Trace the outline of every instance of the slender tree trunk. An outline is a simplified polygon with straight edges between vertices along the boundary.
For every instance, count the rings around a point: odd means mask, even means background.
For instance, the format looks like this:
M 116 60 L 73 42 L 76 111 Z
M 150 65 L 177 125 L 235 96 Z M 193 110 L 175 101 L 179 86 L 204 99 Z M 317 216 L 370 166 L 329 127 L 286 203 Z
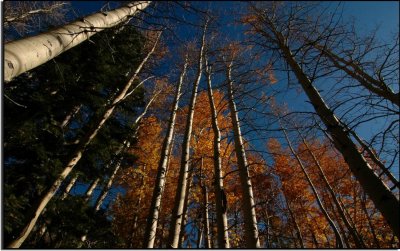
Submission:
M 39 202 L 38 206 L 29 222 L 22 231 L 20 235 L 13 241 L 9 244 L 8 248 L 17 248 L 21 246 L 32 230 L 35 225 L 38 218 L 47 205 L 50 200 L 51 200 L 61 184 L 79 161 L 81 158 L 86 148 L 92 141 L 96 136 L 99 131 L 112 114 L 115 108 L 118 104 L 124 100 L 125 96 L 143 67 L 155 50 L 156 46 L 161 35 L 160 32 L 152 48 L 140 64 L 131 78 L 127 83 L 124 88 L 105 111 L 99 119 L 97 125 L 91 128 L 90 130 L 80 142 L 77 148 L 70 158 L 70 159 L 62 172 L 57 179 L 52 185 Z
M 214 135 L 213 149 L 214 171 L 214 186 L 216 202 L 217 233 L 218 244 L 218 248 L 230 248 L 229 241 L 228 229 L 227 216 L 227 203 L 226 196 L 224 191 L 223 178 L 221 158 L 220 149 L 221 135 L 217 120 L 218 116 L 217 111 L 214 100 L 211 77 L 211 67 L 208 66 L 207 59 L 206 61 L 205 74 L 206 74 L 208 86 L 208 95 L 209 99 L 212 118 L 212 127 Z
M 194 83 L 193 89 L 190 101 L 189 108 L 183 142 L 182 145 L 182 151 L 181 166 L 178 181 L 178 186 L 176 192 L 174 206 L 171 219 L 169 234 L 169 244 L 171 248 L 176 248 L 178 244 L 179 236 L 180 226 L 182 222 L 183 211 L 183 207 L 187 182 L 188 171 L 190 155 L 190 145 L 192 130 L 192 126 L 198 86 L 199 85 L 203 69 L 202 68 L 203 53 L 205 45 L 205 36 L 206 34 L 207 22 L 204 27 L 201 46 L 199 53 L 198 62 L 198 70 L 196 79 Z
M 141 177 L 141 182 L 139 190 L 140 190 L 139 193 L 138 199 L 136 205 L 136 211 L 134 215 L 133 225 L 131 239 L 130 244 L 130 248 L 134 248 L 133 243 L 136 238 L 137 235 L 136 232 L 138 224 L 139 211 L 142 203 L 142 199 L 143 189 L 146 185 L 145 182 L 145 178 L 143 174 Z M 144 164 L 143 169 L 143 173 L 146 173 L 146 164 Z
M 4 49 L 4 80 L 9 81 L 14 77 L 41 65 L 55 57 L 88 39 L 93 35 L 106 28 L 110 28 L 123 23 L 130 19 L 131 17 L 147 7 L 151 3 L 148 1 L 143 1 L 135 4 L 130 3 L 123 7 L 107 12 L 102 12 L 91 15 L 74 22 L 61 27 L 35 36 L 22 39 L 5 44 Z
M 245 226 L 245 230 L 246 248 L 259 248 L 260 246 L 255 208 L 254 198 L 253 193 L 251 181 L 248 170 L 247 160 L 242 137 L 240 126 L 238 113 L 234 99 L 233 92 L 233 82 L 231 77 L 231 73 L 232 61 L 227 68 L 228 91 L 229 105 L 230 111 L 234 135 L 235 149 L 238 165 L 240 179 L 243 195 L 242 208 Z
M 75 184 L 77 180 L 78 176 L 79 175 L 74 175 L 76 176 L 72 177 L 70 181 L 64 191 L 61 197 L 61 200 L 64 200 L 68 195 L 72 188 Z
M 211 248 L 211 242 L 210 237 L 211 237 L 209 229 L 210 229 L 209 222 L 209 218 L 208 213 L 209 215 L 208 204 L 209 204 L 208 199 L 208 190 L 206 186 L 204 185 L 202 188 L 203 195 L 204 211 L 203 217 L 204 219 L 204 228 L 205 234 L 204 232 L 205 242 L 205 248 L 207 249 Z
M 116 175 L 120 168 L 123 157 L 122 156 L 118 156 L 123 150 L 129 148 L 130 144 L 131 143 L 127 140 L 126 139 L 118 151 L 116 155 L 118 159 L 115 164 L 114 170 L 113 171 L 106 185 L 103 189 L 95 204 L 95 211 L 101 210 L 100 209 L 107 195 L 113 184 Z M 140 122 L 147 112 L 150 106 L 156 98 L 160 92 L 159 90 L 158 92 L 154 94 L 152 98 L 150 99 L 142 113 L 137 117 L 133 124 L 134 125 L 139 125 Z M 136 128 L 136 129 L 135 133 L 130 137 L 134 138 L 137 133 L 139 128 Z
M 343 240 L 335 224 L 329 215 L 324 206 L 313 183 L 306 170 L 301 160 L 293 148 L 285 129 L 279 120 L 280 124 L 286 140 L 288 144 L 290 151 L 297 161 L 302 171 L 305 176 L 307 181 L 311 188 L 313 192 L 318 205 L 321 211 L 325 217 L 334 233 L 336 238 L 336 247 L 339 248 L 343 248 Z
M 342 154 L 346 162 L 354 175 L 375 205 L 382 214 L 396 236 L 400 237 L 399 231 L 400 211 L 399 201 L 396 197 L 380 179 L 375 174 L 373 170 L 363 156 L 358 151 L 357 147 L 351 139 L 348 133 L 320 95 L 318 91 L 296 61 L 289 48 L 284 42 L 284 38 L 282 34 L 277 31 L 270 21 L 270 25 L 278 42 L 277 43 L 286 61 L 291 67 L 303 89 L 313 105 L 315 110 L 325 125 L 332 138 L 334 145 Z
M 159 163 L 155 185 L 153 192 L 152 201 L 150 208 L 144 239 L 144 248 L 153 248 L 155 239 L 156 233 L 159 217 L 162 196 L 164 191 L 166 179 L 168 163 L 172 152 L 173 144 L 172 144 L 175 126 L 176 115 L 179 107 L 179 102 L 181 95 L 181 88 L 186 74 L 186 70 L 188 65 L 188 56 L 186 53 L 185 60 L 176 91 L 173 106 L 171 113 L 166 136 L 164 140 Z
M 198 230 L 198 235 L 197 244 L 197 248 L 199 249 L 201 245 L 203 233 L 203 231 L 202 227 L 199 227 Z M 200 224 L 201 226 L 201 223 Z
M 398 106 L 399 106 L 399 93 L 395 94 L 384 81 L 378 80 L 374 78 L 361 69 L 356 63 L 352 61 L 348 61 L 334 53 L 334 52 L 322 46 L 314 43 L 314 47 L 318 49 L 323 55 L 331 61 L 336 68 L 343 70 L 346 74 L 355 79 L 364 87 L 373 93 L 385 99 Z
M 298 129 L 297 130 L 297 131 L 302 140 L 303 143 L 310 154 L 318 170 L 323 181 L 329 192 L 338 212 L 346 227 L 349 231 L 355 243 L 357 249 L 358 248 L 365 248 L 365 246 L 357 230 L 354 225 L 351 224 L 347 218 L 344 212 L 344 210 L 341 206 L 336 196 L 336 193 L 331 186 L 328 181 L 320 163 L 310 148 L 304 137 L 302 135 Z
M 209 211 L 208 204 L 209 206 L 208 196 L 208 190 L 206 185 L 202 174 L 204 170 L 203 161 L 203 157 L 201 157 L 200 179 L 200 187 L 202 192 L 203 200 L 203 204 L 204 208 L 203 213 L 203 222 L 204 230 L 205 246 L 206 250 L 211 248 L 211 243 L 210 236 L 211 238 L 210 231 L 209 215 Z
M 108 180 L 107 184 L 105 186 L 102 190 L 101 193 L 98 198 L 95 205 L 95 211 L 99 211 L 110 190 L 113 184 L 114 180 L 114 179 L 120 168 L 122 159 L 120 158 L 115 165 L 114 169 L 111 175 Z M 129 143 L 128 146 L 129 148 Z
M 89 201 L 90 198 L 94 190 L 97 186 L 100 180 L 100 178 L 96 178 L 96 180 L 92 182 L 92 183 L 88 189 L 85 194 L 85 201 Z
M 67 115 L 64 119 L 60 124 L 60 127 L 63 129 L 69 124 L 72 119 L 80 110 L 82 106 L 82 104 L 78 104 L 80 105 L 75 105 L 72 109 Z
M 190 171 L 189 169 L 188 182 L 186 189 L 185 195 L 183 208 L 181 229 L 180 228 L 179 236 L 178 247 L 181 248 L 183 244 L 185 235 L 185 230 L 187 222 L 187 213 L 189 201 L 190 192 L 192 184 L 193 166 Z

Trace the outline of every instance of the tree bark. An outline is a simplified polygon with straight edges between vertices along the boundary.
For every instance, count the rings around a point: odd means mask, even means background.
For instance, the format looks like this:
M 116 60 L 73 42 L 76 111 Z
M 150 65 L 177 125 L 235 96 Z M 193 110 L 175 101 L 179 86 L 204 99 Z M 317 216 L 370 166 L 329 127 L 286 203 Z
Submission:
M 203 204 L 204 208 L 203 213 L 203 224 L 204 230 L 205 248 L 210 250 L 211 246 L 211 242 L 210 237 L 211 237 L 210 232 L 209 213 L 208 207 L 209 203 L 208 198 L 208 190 L 203 178 L 202 173 L 204 171 L 203 162 L 203 156 L 201 159 L 200 179 L 200 185 L 203 197 Z
M 182 217 L 182 222 L 181 227 L 179 232 L 179 236 L 178 247 L 181 249 L 184 241 L 184 238 L 185 230 L 187 222 L 187 212 L 188 208 L 190 191 L 192 186 L 192 181 L 193 181 L 192 177 L 193 173 L 193 166 L 190 171 L 189 169 L 188 182 L 186 189 L 184 201 Z
M 75 105 L 71 111 L 71 112 L 67 114 L 67 115 L 64 119 L 60 124 L 60 127 L 63 129 L 69 124 L 71 120 L 80 110 L 82 106 L 82 104 L 78 105 Z
M 86 17 L 61 27 L 35 36 L 22 39 L 5 44 L 4 49 L 4 80 L 7 82 L 13 78 L 23 73 L 43 64 L 64 52 L 88 39 L 93 35 L 107 28 L 110 28 L 127 21 L 134 15 L 147 7 L 151 3 L 148 1 L 142 1 L 135 4 L 129 3 L 128 5 L 108 12 L 100 12 Z
M 85 201 L 89 201 L 90 198 L 94 190 L 97 186 L 100 180 L 100 178 L 96 178 L 95 181 L 94 180 L 88 189 L 85 194 Z
M 205 74 L 206 74 L 208 86 L 208 94 L 212 118 L 212 127 L 214 135 L 213 150 L 214 172 L 214 186 L 216 202 L 217 234 L 218 244 L 218 248 L 230 248 L 228 231 L 227 214 L 227 203 L 226 196 L 224 192 L 223 178 L 221 158 L 220 150 L 221 134 L 218 124 L 218 117 L 217 110 L 215 105 L 212 87 L 211 74 L 211 68 L 207 64 L 207 59 L 206 61 Z
M 153 192 L 152 201 L 148 218 L 144 239 L 144 248 L 153 248 L 155 239 L 161 205 L 161 201 L 165 186 L 167 171 L 168 164 L 172 150 L 173 146 L 172 142 L 175 128 L 176 118 L 177 111 L 179 107 L 179 102 L 181 95 L 181 88 L 186 74 L 186 70 L 188 65 L 188 55 L 186 54 L 185 58 L 185 62 L 181 73 L 175 95 L 173 106 L 171 113 L 166 136 L 164 140 L 159 163 L 155 185 Z
M 176 192 L 173 210 L 171 220 L 169 234 L 169 242 L 170 248 L 177 248 L 179 237 L 180 226 L 182 222 L 183 211 L 183 207 L 187 182 L 188 171 L 190 156 L 190 145 L 192 130 L 192 126 L 198 86 L 200 82 L 203 69 L 202 68 L 203 53 L 205 45 L 205 38 L 207 26 L 207 21 L 204 26 L 200 51 L 199 51 L 197 76 L 194 84 L 190 101 L 189 108 L 183 142 L 182 145 L 182 149 L 181 166 L 178 181 L 178 186 Z
M 233 82 L 231 76 L 231 69 L 233 62 L 231 62 L 227 67 L 228 95 L 230 112 L 232 123 L 234 135 L 235 151 L 237 159 L 240 179 L 243 195 L 243 204 L 242 208 L 245 226 L 245 230 L 246 248 L 259 248 L 260 246 L 255 208 L 254 198 L 253 193 L 251 180 L 249 176 L 247 160 L 243 142 L 239 120 L 238 113 L 234 99 L 233 92 Z
M 334 145 L 342 154 L 345 160 L 353 174 L 360 183 L 363 188 L 374 203 L 377 209 L 381 212 L 388 224 L 396 235 L 400 238 L 398 221 L 400 220 L 399 214 L 400 210 L 399 201 L 396 197 L 380 179 L 376 175 L 366 160 L 358 151 L 357 147 L 351 139 L 348 133 L 332 111 L 323 100 L 318 91 L 313 85 L 294 58 L 288 46 L 284 44 L 284 40 L 283 35 L 275 30 L 275 26 L 273 28 L 275 35 L 278 40 L 278 45 L 286 61 L 290 66 L 292 70 L 295 74 L 300 84 L 313 105 L 315 110 L 325 125 L 333 140 Z
M 72 188 L 75 184 L 77 180 L 78 176 L 79 175 L 74 175 L 76 176 L 72 177 L 70 181 L 64 191 L 61 197 L 61 200 L 64 200 L 68 195 Z
M 35 225 L 37 220 L 49 202 L 53 197 L 56 192 L 59 188 L 61 184 L 79 161 L 81 158 L 86 148 L 92 141 L 96 136 L 99 131 L 112 114 L 115 108 L 118 104 L 124 100 L 125 96 L 143 67 L 155 50 L 157 44 L 161 35 L 160 32 L 153 46 L 146 56 L 142 61 L 136 70 L 133 75 L 127 83 L 124 88 L 105 111 L 99 119 L 94 128 L 93 126 L 90 130 L 80 142 L 77 148 L 70 158 L 68 162 L 63 171 L 38 203 L 39 204 L 32 217 L 19 236 L 13 241 L 9 244 L 8 248 L 17 248 L 21 246 L 32 230 Z
M 202 227 L 199 227 L 198 230 L 198 236 L 197 243 L 197 247 L 199 250 L 202 241 L 203 231 Z
M 301 160 L 293 148 L 285 129 L 279 120 L 280 124 L 286 140 L 288 144 L 290 151 L 297 161 L 302 171 L 305 176 L 307 181 L 311 188 L 313 192 L 318 205 L 321 211 L 325 217 L 334 233 L 336 238 L 336 247 L 339 248 L 343 248 L 343 240 L 335 224 L 329 215 L 324 206 L 313 183 L 306 170 Z

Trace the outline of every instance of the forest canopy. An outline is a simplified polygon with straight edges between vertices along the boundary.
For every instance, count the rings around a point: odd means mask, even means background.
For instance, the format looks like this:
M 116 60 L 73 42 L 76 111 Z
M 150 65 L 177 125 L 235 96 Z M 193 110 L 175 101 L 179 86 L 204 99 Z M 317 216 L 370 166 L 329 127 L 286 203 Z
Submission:
M 285 2 L 153 2 L 5 1 L 3 5 L 3 64 L 2 105 L 3 111 L 2 154 L 2 228 L 4 248 L 302 248 L 400 248 L 399 189 L 399 3 Z M 372 15 L 369 4 L 377 11 L 388 11 L 385 25 L 375 26 L 366 18 L 358 20 L 352 8 L 365 5 L 362 16 Z

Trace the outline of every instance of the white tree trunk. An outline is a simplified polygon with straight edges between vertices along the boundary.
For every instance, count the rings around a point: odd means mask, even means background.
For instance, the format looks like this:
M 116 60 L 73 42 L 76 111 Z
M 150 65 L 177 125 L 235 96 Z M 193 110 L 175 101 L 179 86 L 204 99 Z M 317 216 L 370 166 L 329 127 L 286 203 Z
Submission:
M 67 115 L 61 123 L 60 126 L 63 130 L 68 124 L 69 124 L 71 120 L 80 110 L 82 106 L 82 104 L 74 106 L 70 113 L 67 114 Z
M 214 186 L 216 202 L 217 233 L 218 244 L 218 248 L 230 248 L 228 230 L 227 215 L 227 211 L 226 196 L 224 192 L 222 166 L 220 153 L 220 149 L 221 135 L 217 119 L 218 115 L 215 105 L 212 87 L 211 74 L 211 68 L 207 66 L 207 60 L 206 63 L 206 69 L 205 73 L 207 78 L 208 88 L 208 95 L 209 99 L 212 118 L 212 125 L 214 136 L 213 148 L 214 172 L 215 172 L 214 179 Z
M 144 239 L 144 248 L 153 248 L 155 239 L 158 222 L 162 196 L 164 191 L 166 181 L 167 169 L 173 144 L 172 144 L 175 126 L 176 114 L 178 110 L 179 106 L 179 102 L 181 94 L 181 89 L 186 72 L 188 64 L 188 55 L 186 55 L 185 60 L 182 71 L 180 75 L 178 86 L 177 86 L 172 110 L 171 113 L 166 136 L 164 140 L 160 158 L 156 180 L 152 198 L 152 202 L 150 208 Z
M 153 46 L 136 70 L 132 77 L 127 83 L 124 88 L 108 107 L 102 115 L 98 122 L 96 127 L 91 128 L 91 129 L 80 142 L 80 143 L 62 172 L 54 183 L 44 196 L 40 201 L 39 205 L 33 215 L 31 219 L 17 238 L 9 244 L 8 248 L 17 248 L 21 246 L 32 230 L 35 225 L 37 220 L 62 183 L 68 175 L 73 169 L 75 165 L 79 162 L 86 148 L 92 141 L 96 136 L 99 131 L 112 114 L 115 108 L 120 102 L 124 100 L 128 91 L 144 65 L 148 60 L 155 50 L 156 46 L 161 35 L 160 32 Z
M 231 76 L 231 71 L 232 61 L 229 66 L 227 66 L 228 95 L 229 101 L 229 105 L 233 129 L 234 135 L 235 150 L 239 172 L 240 179 L 243 195 L 242 208 L 245 226 L 245 230 L 246 248 L 259 248 L 260 246 L 257 223 L 254 198 L 253 193 L 251 180 L 249 175 L 246 155 L 244 147 L 243 142 L 239 120 L 238 113 L 234 99 L 233 92 L 233 82 Z
M 311 188 L 313 192 L 318 205 L 321 211 L 325 217 L 334 233 L 336 238 L 336 247 L 339 248 L 343 248 L 343 240 L 337 228 L 337 227 L 329 215 L 324 206 L 313 183 L 306 170 L 301 160 L 294 150 L 284 127 L 281 124 L 281 128 L 284 134 L 286 140 L 288 144 L 290 151 L 297 161 Z
M 119 156 L 122 151 L 130 146 L 130 142 L 127 140 L 125 140 L 121 147 L 118 150 L 116 154 L 117 160 L 113 171 L 106 185 L 103 189 L 95 204 L 95 211 L 101 210 L 100 209 L 107 195 L 113 184 L 116 175 L 120 168 L 123 157 Z M 134 125 L 139 125 L 140 121 L 144 117 L 153 101 L 156 100 L 157 97 L 160 92 L 159 90 L 158 92 L 154 94 L 154 95 L 147 104 L 145 108 L 141 114 L 137 117 L 133 124 Z M 136 128 L 136 130 L 133 136 L 134 138 L 137 133 L 139 128 Z
M 92 183 L 88 189 L 85 194 L 85 201 L 89 201 L 90 198 L 94 190 L 97 186 L 100 180 L 100 178 L 96 178 L 96 180 L 92 182 Z
M 22 39 L 5 44 L 4 49 L 4 80 L 9 81 L 16 76 L 21 74 L 43 64 L 67 50 L 81 43 L 100 31 L 106 28 L 110 28 L 126 21 L 141 10 L 145 9 L 150 3 L 150 1 L 141 1 L 134 4 L 131 3 L 123 7 L 107 12 L 101 12 L 86 17 L 78 21 L 73 22 L 64 26 L 35 36 Z
M 65 190 L 62 195 L 61 198 L 61 200 L 64 200 L 68 195 L 70 191 L 76 182 L 77 181 L 78 175 L 75 175 L 70 181 L 65 189 Z
M 182 221 L 181 228 L 179 232 L 179 235 L 178 248 L 184 248 L 182 247 L 184 240 L 185 234 L 185 230 L 187 222 L 188 216 L 187 218 L 187 213 L 189 201 L 190 191 L 191 191 L 193 178 L 192 179 L 193 173 L 193 166 L 189 171 L 188 179 L 188 183 L 186 187 L 185 197 L 184 201 L 182 217 Z
M 326 177 L 321 165 L 315 155 L 310 148 L 304 137 L 302 135 L 298 129 L 297 130 L 297 131 L 302 140 L 302 141 L 313 160 L 316 166 L 320 173 L 320 175 L 324 182 L 330 194 L 338 212 L 344 223 L 352 236 L 357 248 L 365 248 L 365 245 L 362 239 L 354 225 L 350 223 L 344 212 L 345 209 L 341 207 L 341 206 L 336 196 L 336 194 Z
M 205 45 L 205 36 L 206 34 L 207 22 L 204 27 L 201 46 L 199 53 L 198 64 L 198 68 L 197 77 L 194 84 L 190 101 L 188 114 L 184 137 L 182 145 L 182 152 L 181 165 L 178 182 L 178 186 L 176 192 L 174 206 L 170 225 L 169 236 L 169 247 L 177 248 L 178 244 L 179 237 L 180 227 L 182 223 L 182 217 L 184 201 L 187 183 L 188 169 L 189 165 L 190 153 L 190 145 L 192 130 L 192 126 L 198 86 L 200 82 L 203 69 L 202 68 L 203 53 Z

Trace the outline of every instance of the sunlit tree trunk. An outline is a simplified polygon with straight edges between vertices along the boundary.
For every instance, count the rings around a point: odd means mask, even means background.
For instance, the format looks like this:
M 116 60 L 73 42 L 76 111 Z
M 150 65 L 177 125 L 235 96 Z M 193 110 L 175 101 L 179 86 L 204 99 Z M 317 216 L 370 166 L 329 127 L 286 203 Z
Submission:
M 188 64 L 188 56 L 186 53 L 185 60 L 176 90 L 174 101 L 168 125 L 167 133 L 164 139 L 163 146 L 161 152 L 160 160 L 158 168 L 157 175 L 153 192 L 152 201 L 150 208 L 144 239 L 144 248 L 153 248 L 155 239 L 161 205 L 161 201 L 165 186 L 167 171 L 167 166 L 169 161 L 173 146 L 172 142 L 175 128 L 176 115 L 179 107 L 179 102 L 181 95 L 181 90 L 183 82 L 185 77 Z
M 190 153 L 190 145 L 192 130 L 192 126 L 198 86 L 200 82 L 203 69 L 202 65 L 203 57 L 203 53 L 205 45 L 205 36 L 206 34 L 207 22 L 204 27 L 202 38 L 201 46 L 199 51 L 198 64 L 198 69 L 196 79 L 194 83 L 188 111 L 187 120 L 182 147 L 182 154 L 180 171 L 178 181 L 178 186 L 176 192 L 173 211 L 172 212 L 170 227 L 169 232 L 169 242 L 170 248 L 177 248 L 179 239 L 179 235 L 180 227 L 182 223 L 183 211 L 183 207 L 187 183 L 188 169 L 189 165 Z
M 60 127 L 63 129 L 69 124 L 72 119 L 80 110 L 82 106 L 81 104 L 79 105 L 77 105 L 72 108 L 72 110 L 71 110 L 60 124 Z
M 188 177 L 187 184 L 184 201 L 182 217 L 182 221 L 181 228 L 179 232 L 179 236 L 178 247 L 181 248 L 184 242 L 185 234 L 185 230 L 187 222 L 188 217 L 187 216 L 188 207 L 189 201 L 190 192 L 192 187 L 193 167 L 189 171 Z
M 78 175 L 74 175 L 76 176 L 72 177 L 65 189 L 61 197 L 61 200 L 64 200 L 68 195 L 72 188 L 75 184 L 78 178 Z
M 204 232 L 205 248 L 207 249 L 211 248 L 211 243 L 210 236 L 211 238 L 210 231 L 209 214 L 209 210 L 208 191 L 207 186 L 205 183 L 202 173 L 204 171 L 203 162 L 203 157 L 201 157 L 200 182 L 200 186 L 202 194 L 203 204 L 204 210 L 202 210 L 203 214 L 203 222 Z
M 100 180 L 100 178 L 96 178 L 91 184 L 85 194 L 85 201 L 89 201 L 90 198 L 94 190 L 97 186 Z
M 200 248 L 203 236 L 203 231 L 202 227 L 199 226 L 198 231 L 197 247 L 198 248 Z M 201 225 L 201 223 L 198 224 Z
M 281 123 L 281 128 L 284 134 L 286 140 L 288 144 L 290 150 L 292 154 L 295 158 L 301 169 L 306 178 L 306 179 L 312 190 L 318 205 L 321 211 L 325 217 L 334 233 L 336 238 L 336 247 L 339 248 L 343 248 L 343 240 L 335 224 L 329 215 L 324 206 L 313 183 L 306 170 L 301 160 L 293 148 L 290 140 L 283 125 Z
M 37 220 L 47 205 L 59 188 L 61 184 L 79 161 L 82 157 L 83 153 L 87 147 L 93 140 L 97 135 L 99 131 L 112 114 L 116 106 L 125 99 L 125 96 L 134 82 L 144 65 L 148 60 L 155 50 L 161 35 L 161 32 L 160 32 L 153 46 L 146 56 L 142 61 L 136 70 L 133 75 L 119 94 L 114 100 L 111 105 L 107 108 L 99 119 L 95 126 L 91 128 L 81 141 L 65 166 L 62 172 L 57 179 L 52 185 L 39 202 L 37 208 L 34 212 L 31 219 L 22 231 L 20 235 L 14 240 L 9 244 L 8 248 L 19 248 L 31 232 L 36 223 Z
M 221 158 L 220 150 L 221 134 L 218 124 L 218 117 L 217 110 L 215 105 L 212 87 L 211 74 L 211 68 L 208 64 L 206 59 L 205 74 L 207 78 L 208 88 L 208 95 L 209 99 L 212 118 L 212 127 L 214 135 L 213 149 L 214 171 L 214 186 L 216 202 L 217 234 L 218 244 L 218 248 L 230 248 L 229 241 L 228 231 L 227 214 L 227 205 L 226 196 L 224 191 L 223 178 Z
M 259 248 L 260 244 L 258 235 L 258 231 L 253 191 L 250 177 L 249 176 L 247 160 L 242 137 L 238 113 L 234 99 L 233 92 L 233 82 L 231 76 L 231 72 L 232 62 L 227 66 L 227 70 L 228 92 L 229 105 L 231 118 L 234 135 L 235 150 L 239 172 L 240 179 L 243 195 L 242 208 L 245 226 L 245 230 L 246 248 Z
M 4 80 L 9 81 L 14 77 L 41 65 L 64 52 L 72 48 L 88 39 L 93 35 L 106 28 L 110 28 L 123 23 L 130 19 L 131 17 L 147 7 L 151 1 L 141 1 L 143 2 L 132 3 L 120 8 L 107 12 L 101 12 L 85 17 L 80 20 L 35 36 L 22 39 L 5 44 L 4 49 Z

